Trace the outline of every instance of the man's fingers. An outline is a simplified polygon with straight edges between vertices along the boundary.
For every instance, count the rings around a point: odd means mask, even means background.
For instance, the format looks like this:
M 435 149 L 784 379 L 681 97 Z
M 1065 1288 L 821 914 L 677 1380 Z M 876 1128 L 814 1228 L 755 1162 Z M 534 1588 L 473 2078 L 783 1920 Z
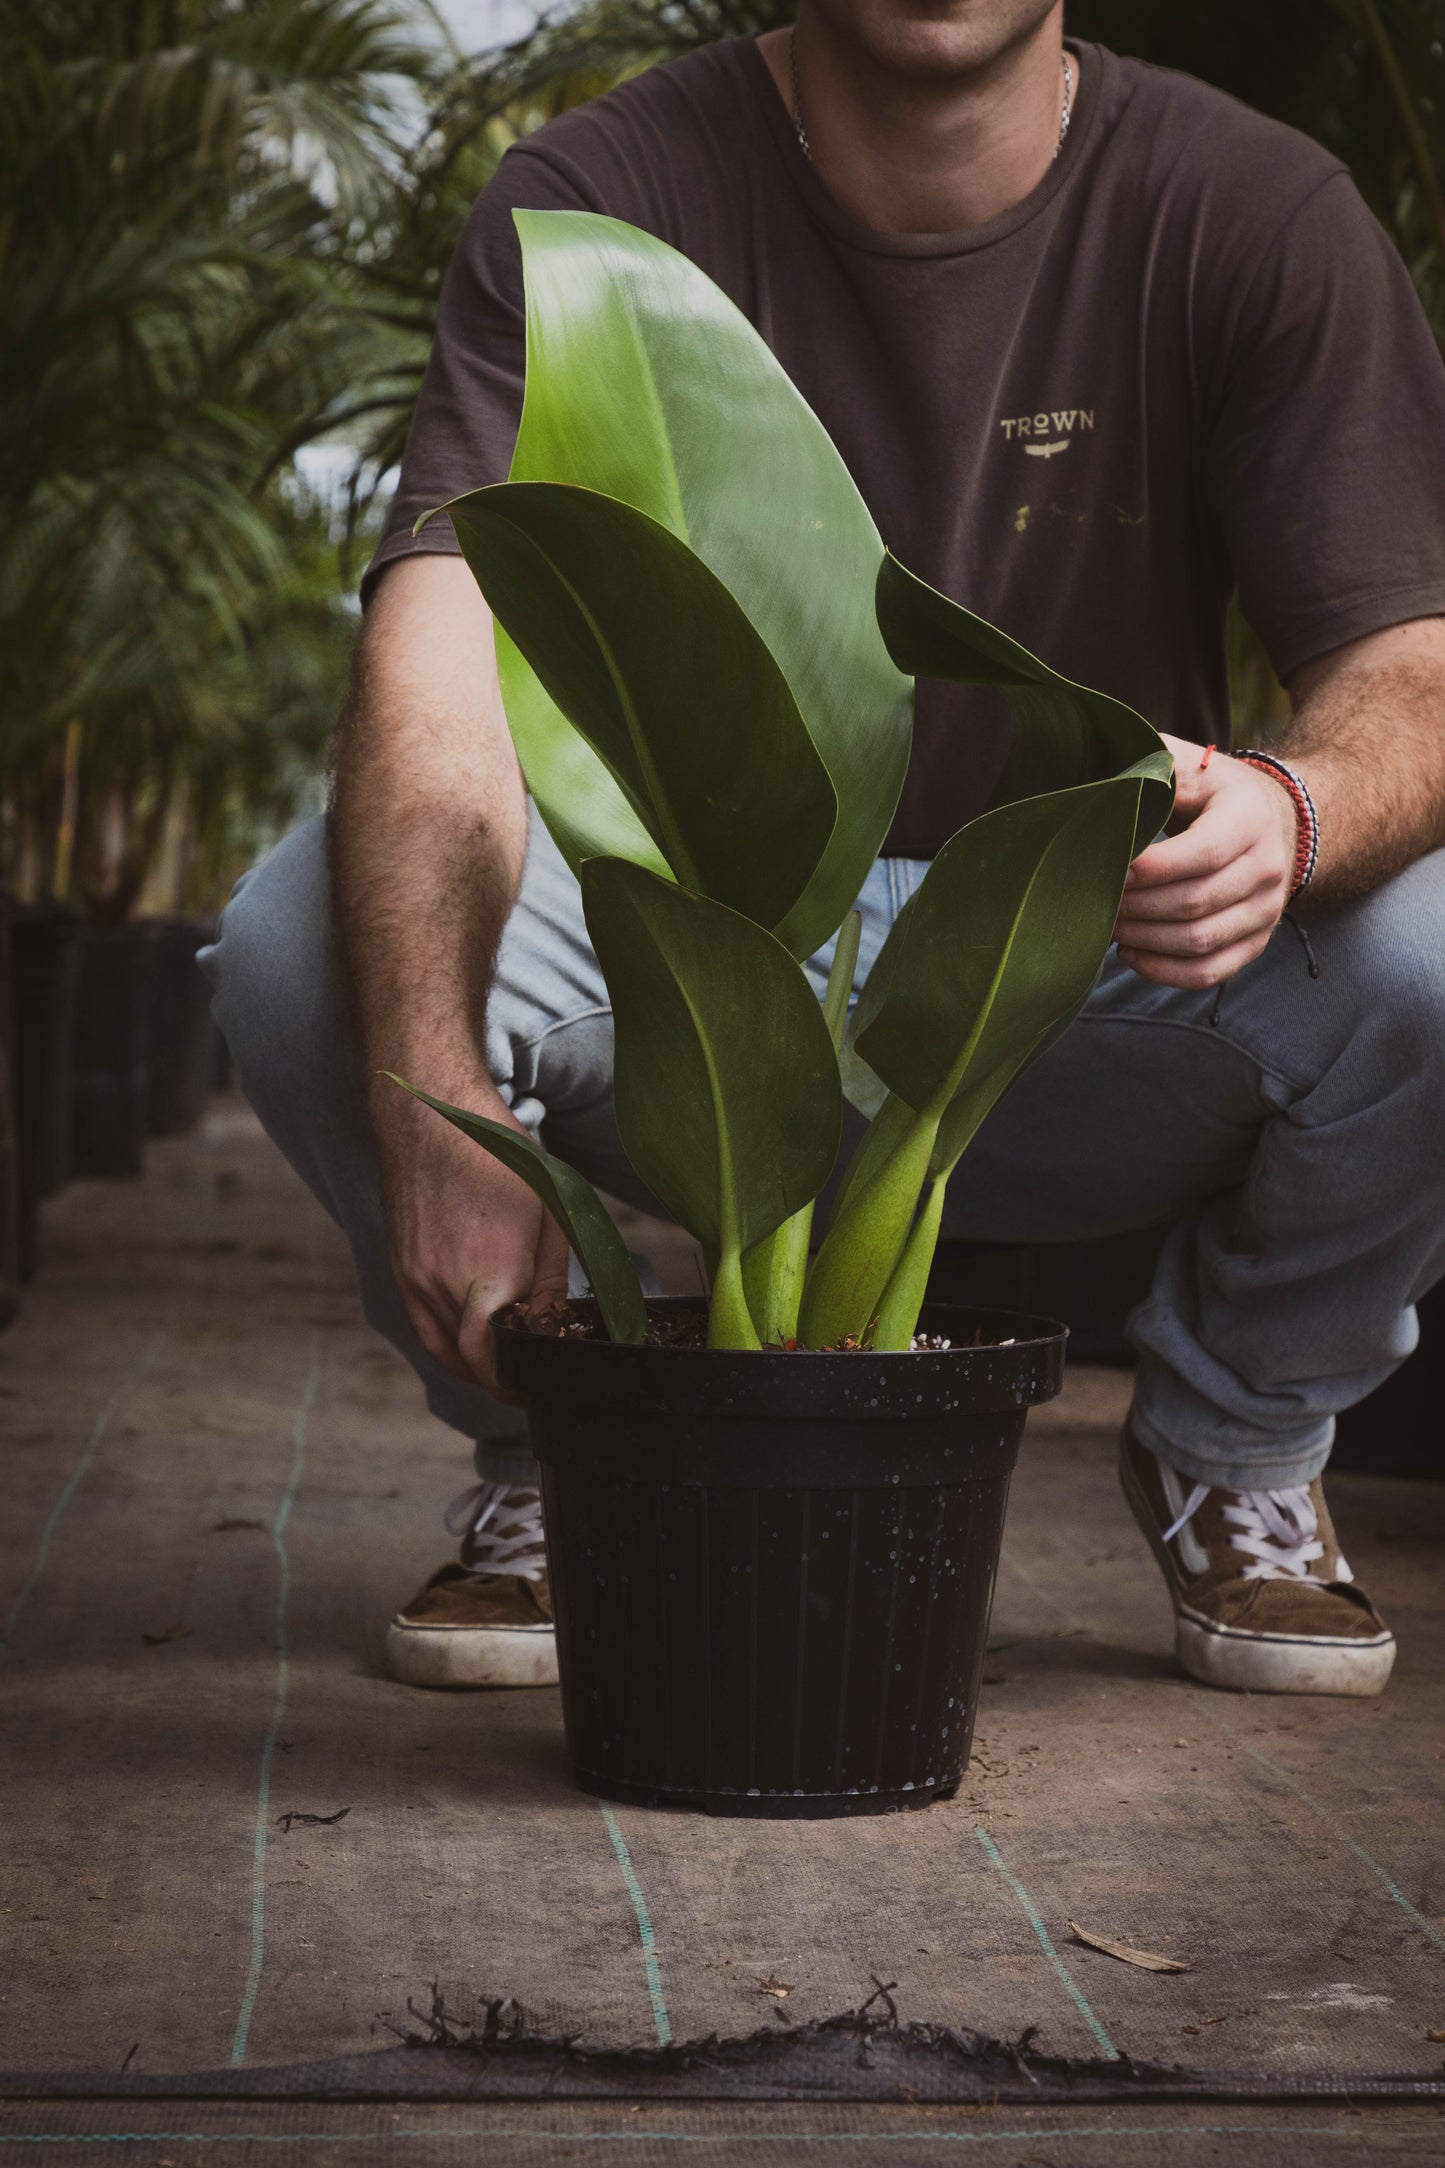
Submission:
M 1186 883 L 1207 883 L 1246 859 L 1262 880 L 1287 888 L 1294 861 L 1296 831 L 1294 809 L 1286 794 L 1251 769 L 1228 762 L 1193 778 L 1202 797 L 1198 813 L 1182 831 L 1154 843 L 1132 864 L 1125 893 L 1131 898 L 1145 891 Z M 1188 816 L 1190 806 L 1181 799 L 1181 810 Z
M 521 1294 L 506 1295 L 494 1281 L 479 1278 L 470 1283 L 458 1326 L 457 1345 L 468 1376 L 497 1398 L 518 1405 L 516 1396 L 501 1391 L 496 1379 L 494 1337 L 491 1325 L 491 1316 Z
M 1183 880 L 1162 885 L 1126 889 L 1120 905 L 1119 927 L 1129 924 L 1169 921 L 1181 923 L 1207 918 L 1257 897 L 1272 896 L 1277 885 L 1270 869 L 1252 852 L 1228 865 L 1223 871 L 1204 880 Z
M 1235 811 L 1217 799 L 1181 834 L 1156 841 L 1131 864 L 1125 895 L 1153 887 L 1204 880 L 1220 874 L 1248 851 L 1256 833 L 1235 817 Z
M 1142 954 L 1189 958 L 1210 957 L 1239 946 L 1254 938 L 1262 945 L 1276 921 L 1277 913 L 1272 910 L 1263 911 L 1252 901 L 1204 919 L 1179 922 L 1121 921 L 1115 932 L 1120 954 L 1127 960 Z
M 569 1281 L 570 1249 L 564 1234 L 550 1213 L 544 1213 L 536 1253 L 530 1303 L 535 1310 L 566 1301 Z
M 445 1326 L 424 1298 L 403 1289 L 403 1298 L 409 1319 L 425 1352 L 451 1376 L 474 1383 L 473 1375 L 458 1351 L 455 1326 Z
M 1152 954 L 1135 949 L 1119 948 L 1120 958 L 1140 976 L 1153 983 L 1185 990 L 1206 990 L 1229 980 L 1260 954 L 1267 942 L 1256 937 L 1200 959 L 1192 959 Z

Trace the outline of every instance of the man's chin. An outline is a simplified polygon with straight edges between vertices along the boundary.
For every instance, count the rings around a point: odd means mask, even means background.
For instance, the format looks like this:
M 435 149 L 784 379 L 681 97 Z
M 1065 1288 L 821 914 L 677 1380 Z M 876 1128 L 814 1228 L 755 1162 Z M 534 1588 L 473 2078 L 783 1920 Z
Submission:
M 985 69 L 1032 36 L 1053 11 L 1053 0 L 940 0 L 933 6 L 907 6 L 903 0 L 813 0 L 813 6 L 829 27 L 881 69 L 895 75 L 941 81 L 967 77 Z

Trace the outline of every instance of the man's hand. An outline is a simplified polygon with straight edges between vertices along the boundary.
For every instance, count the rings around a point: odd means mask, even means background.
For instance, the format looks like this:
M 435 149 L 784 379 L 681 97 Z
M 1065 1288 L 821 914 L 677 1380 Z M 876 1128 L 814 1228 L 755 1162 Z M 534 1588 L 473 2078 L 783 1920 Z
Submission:
M 371 1098 L 395 1277 L 413 1325 L 426 1351 L 447 1371 L 511 1401 L 497 1386 L 490 1318 L 494 1312 L 519 1299 L 543 1306 L 566 1297 L 569 1253 L 565 1237 L 527 1185 L 457 1130 L 384 1077 L 374 1081 Z M 482 1070 L 436 1094 L 490 1118 L 519 1128 Z
M 1270 748 L 1304 775 L 1320 815 L 1320 858 L 1309 896 L 1318 905 L 1368 893 L 1445 839 L 1445 618 L 1406 620 L 1326 653 L 1303 666 L 1288 679 L 1295 714 L 1286 735 Z M 1153 844 L 1132 866 L 1115 932 L 1121 958 L 1147 980 L 1191 990 L 1220 984 L 1261 953 L 1289 899 L 1297 841 L 1295 812 L 1289 794 L 1269 775 L 1217 752 L 1205 767 L 1200 746 L 1166 737 L 1177 766 L 1180 832 Z
M 1184 989 L 1207 989 L 1231 977 L 1263 951 L 1289 900 L 1297 846 L 1297 816 L 1290 796 L 1269 774 L 1217 752 L 1205 766 L 1202 747 L 1166 736 L 1177 770 L 1176 820 L 1183 829 L 1152 844 L 1132 865 L 1114 933 L 1120 958 L 1148 981 Z

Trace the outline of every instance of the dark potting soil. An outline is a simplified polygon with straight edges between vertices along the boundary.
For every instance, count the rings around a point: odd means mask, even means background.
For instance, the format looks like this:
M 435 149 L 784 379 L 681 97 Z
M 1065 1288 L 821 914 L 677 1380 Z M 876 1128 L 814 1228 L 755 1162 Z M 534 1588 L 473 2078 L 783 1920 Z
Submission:
M 502 1313 L 500 1323 L 533 1336 L 586 1340 L 604 1340 L 608 1338 L 594 1304 L 568 1301 L 547 1306 L 534 1315 L 521 1303 Z M 707 1310 L 700 1302 L 695 1308 L 668 1308 L 659 1312 L 651 1310 L 643 1345 L 699 1351 L 707 1349 Z M 978 1329 L 958 1343 L 939 1334 L 915 1333 L 910 1352 L 944 1353 L 954 1346 L 1012 1345 L 1012 1339 L 998 1340 Z M 851 1336 L 821 1352 L 870 1352 L 861 1341 Z M 789 1351 L 812 1352 L 798 1349 L 789 1342 Z

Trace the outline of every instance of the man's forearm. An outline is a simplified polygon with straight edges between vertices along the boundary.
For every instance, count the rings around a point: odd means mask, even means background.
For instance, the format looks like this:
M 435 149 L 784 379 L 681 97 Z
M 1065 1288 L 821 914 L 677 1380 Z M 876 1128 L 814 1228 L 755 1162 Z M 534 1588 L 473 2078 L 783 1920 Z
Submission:
M 1321 844 L 1318 870 L 1310 894 L 1325 903 L 1368 893 L 1428 851 L 1445 845 L 1445 619 L 1426 619 L 1394 627 L 1338 651 L 1302 671 L 1290 684 L 1298 705 L 1288 732 L 1270 748 L 1299 771 L 1310 787 L 1320 818 Z
M 489 1319 L 518 1299 L 556 1300 L 567 1285 L 567 1245 L 526 1184 L 376 1072 L 388 1069 L 478 1112 L 511 1119 L 484 1066 L 483 1013 L 497 947 L 520 881 L 526 845 L 525 797 L 498 690 L 491 619 L 466 566 L 456 557 L 426 556 L 401 560 L 383 578 L 364 629 L 352 697 L 338 739 L 330 838 L 336 913 L 360 1028 L 382 1196 L 397 1286 L 423 1349 L 453 1376 L 495 1386 Z
M 497 688 L 491 620 L 466 566 L 454 557 L 406 559 L 386 573 L 363 630 L 349 703 L 338 734 L 331 822 L 331 860 L 339 926 L 367 1065 L 409 1071 L 440 1092 L 471 1082 L 479 1058 L 486 993 L 498 943 L 520 879 L 526 836 L 525 799 Z

